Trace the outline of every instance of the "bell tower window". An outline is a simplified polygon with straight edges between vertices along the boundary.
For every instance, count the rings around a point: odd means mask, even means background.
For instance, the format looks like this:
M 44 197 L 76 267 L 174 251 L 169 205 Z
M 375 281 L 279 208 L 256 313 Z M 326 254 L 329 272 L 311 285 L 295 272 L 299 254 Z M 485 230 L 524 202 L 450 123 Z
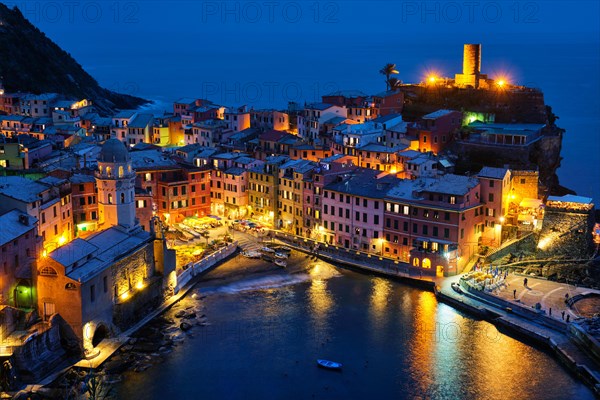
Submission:
M 124 170 L 123 166 L 120 166 L 118 170 L 119 171 L 118 174 L 119 178 L 122 178 L 124 175 Z
M 108 194 L 108 204 L 112 204 L 112 200 L 113 200 L 112 194 Z
M 125 202 L 125 194 L 123 193 L 121 193 L 121 204 L 124 204 Z

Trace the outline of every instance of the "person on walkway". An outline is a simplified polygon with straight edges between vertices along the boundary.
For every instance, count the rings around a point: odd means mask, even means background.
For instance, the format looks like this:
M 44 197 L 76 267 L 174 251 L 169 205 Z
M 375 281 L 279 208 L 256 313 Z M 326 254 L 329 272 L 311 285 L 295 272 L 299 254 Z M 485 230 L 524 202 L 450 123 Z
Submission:
M 563 321 L 565 318 L 564 319 L 565 315 L 565 311 L 563 311 L 561 312 L 562 318 Z
M 515 288 L 513 291 L 513 298 L 516 299 L 516 294 L 517 290 Z
M 566 322 L 569 323 L 570 319 L 570 315 L 568 314 L 567 313 Z
M 552 309 L 550 306 L 549 311 L 549 316 L 552 316 Z
M 524 286 L 527 287 L 528 279 L 526 278 L 524 278 Z

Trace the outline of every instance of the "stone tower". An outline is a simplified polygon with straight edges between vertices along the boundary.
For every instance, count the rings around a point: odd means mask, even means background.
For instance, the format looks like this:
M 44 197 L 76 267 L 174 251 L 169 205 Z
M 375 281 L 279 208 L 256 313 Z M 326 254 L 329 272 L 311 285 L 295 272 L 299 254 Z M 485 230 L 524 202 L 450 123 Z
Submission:
M 135 214 L 135 172 L 132 168 L 128 150 L 122 142 L 116 139 L 109 139 L 104 144 L 98 157 L 98 169 L 96 176 L 98 191 L 99 221 L 100 228 L 104 229 L 114 226 L 120 226 L 128 231 L 137 227 L 138 223 Z
M 479 80 L 483 77 L 481 74 L 481 44 L 465 44 L 463 52 L 463 69 L 462 74 L 455 74 L 455 84 L 460 87 L 470 86 L 475 88 L 479 88 Z

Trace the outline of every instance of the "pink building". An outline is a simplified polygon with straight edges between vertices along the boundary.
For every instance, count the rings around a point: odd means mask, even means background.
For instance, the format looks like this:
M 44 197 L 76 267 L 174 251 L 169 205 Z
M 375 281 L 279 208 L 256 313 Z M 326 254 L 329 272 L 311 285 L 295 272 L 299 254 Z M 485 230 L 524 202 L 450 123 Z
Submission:
M 323 193 L 323 234 L 326 242 L 356 250 L 376 252 L 381 250 L 383 234 L 384 200 L 387 192 L 399 180 L 393 176 L 375 170 L 359 168 L 345 174 L 339 174 L 337 179 L 332 183 L 325 186 Z
M 412 267 L 421 269 L 425 274 L 447 276 L 456 274 L 476 252 L 483 229 L 483 208 L 480 198 L 480 184 L 476 178 L 449 174 L 436 178 L 423 178 L 416 180 L 403 180 L 388 192 L 385 203 L 384 246 L 384 255 L 410 263 Z
M 494 246 L 499 246 L 502 238 L 502 225 L 509 208 L 511 187 L 511 171 L 505 168 L 484 167 L 477 175 L 481 183 L 481 199 L 485 206 L 483 210 L 485 231 L 484 235 L 486 244 Z

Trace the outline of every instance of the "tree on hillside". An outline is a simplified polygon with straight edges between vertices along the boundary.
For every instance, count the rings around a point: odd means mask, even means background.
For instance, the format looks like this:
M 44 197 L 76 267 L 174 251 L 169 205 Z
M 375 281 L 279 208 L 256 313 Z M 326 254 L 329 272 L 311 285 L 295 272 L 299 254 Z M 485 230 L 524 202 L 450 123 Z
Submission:
M 382 68 L 379 72 L 387 78 L 385 79 L 386 85 L 386 89 L 390 91 L 390 79 L 391 75 L 399 74 L 399 71 L 396 70 L 396 64 L 388 63 Z

